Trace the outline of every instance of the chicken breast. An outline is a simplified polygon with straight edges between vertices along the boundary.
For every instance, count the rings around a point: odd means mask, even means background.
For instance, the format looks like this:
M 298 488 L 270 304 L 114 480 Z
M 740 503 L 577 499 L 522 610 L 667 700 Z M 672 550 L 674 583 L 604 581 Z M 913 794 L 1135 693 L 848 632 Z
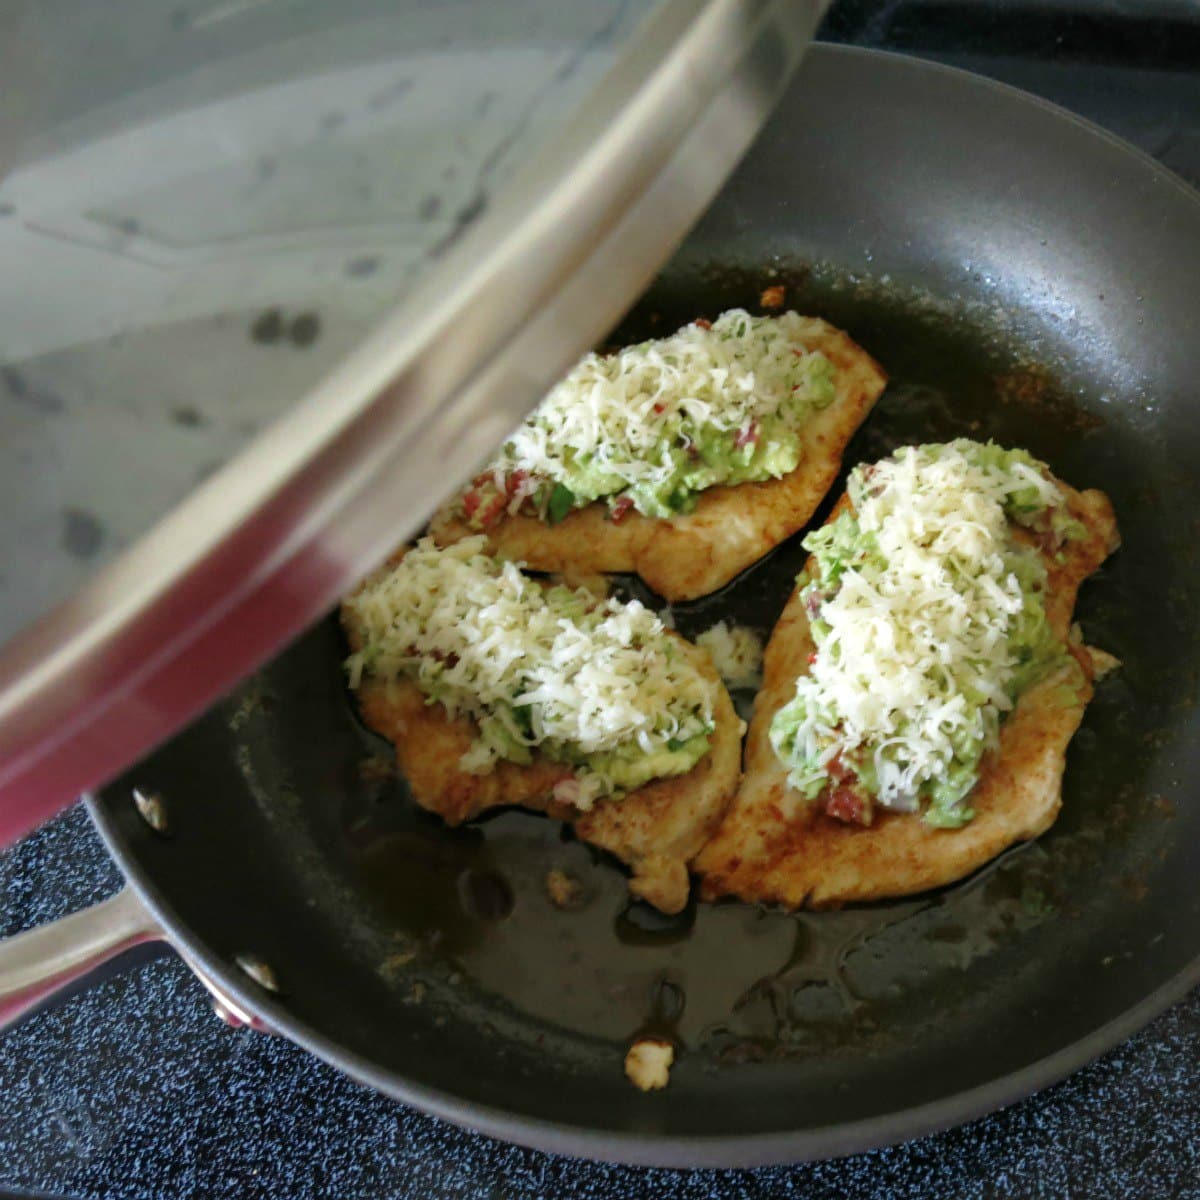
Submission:
M 1080 724 L 1098 665 L 1084 646 L 1070 648 L 1085 673 L 1083 688 L 1063 686 L 1069 672 L 1057 672 L 1024 692 L 1001 728 L 998 747 L 984 755 L 978 781 L 968 798 L 976 817 L 958 830 L 932 827 L 916 815 L 879 809 L 873 825 L 849 824 L 826 815 L 819 804 L 808 803 L 787 785 L 787 774 L 768 738 L 774 714 L 794 696 L 796 679 L 806 672 L 815 646 L 798 588 L 781 616 L 765 652 L 764 679 L 748 734 L 743 782 L 717 834 L 694 861 L 704 899 L 731 896 L 798 909 L 901 896 L 948 884 L 970 873 L 1014 843 L 1038 836 L 1054 822 L 1061 805 L 1061 784 L 1067 745 Z M 1067 646 L 1078 587 L 1120 543 L 1109 499 L 1096 490 L 1078 492 L 1059 482 L 1073 516 L 1085 527 L 1087 536 L 1067 542 L 1060 555 L 1043 554 L 1047 569 L 1046 614 L 1051 630 Z M 844 496 L 829 519 L 833 520 L 850 502 Z
M 573 824 L 579 838 L 609 852 L 631 867 L 630 892 L 669 914 L 685 908 L 690 888 L 688 863 L 714 832 L 737 786 L 740 770 L 742 725 L 707 655 L 684 641 L 688 657 L 718 689 L 710 751 L 687 774 L 655 780 L 618 799 L 600 801 L 587 813 L 554 799 L 554 788 L 573 774 L 568 766 L 540 756 L 528 765 L 500 761 L 485 775 L 470 774 L 458 762 L 475 739 L 476 730 L 471 720 L 450 718 L 441 704 L 429 704 L 417 686 L 406 680 L 386 682 L 367 677 L 361 683 L 357 697 L 364 723 L 394 744 L 399 766 L 418 804 L 455 826 L 500 806 L 521 806 Z M 356 634 L 347 621 L 352 645 Z
M 670 601 L 690 600 L 716 591 L 806 524 L 837 476 L 845 447 L 886 386 L 886 375 L 876 362 L 847 335 L 820 319 L 808 318 L 801 339 L 804 350 L 822 352 L 837 369 L 835 401 L 809 418 L 802 435 L 802 458 L 795 470 L 777 479 L 734 486 L 715 486 L 701 493 L 692 512 L 667 519 L 648 518 L 635 510 L 613 522 L 604 503 L 597 502 L 572 512 L 554 526 L 524 511 L 502 517 L 488 532 L 490 550 L 504 557 L 523 561 L 531 570 L 570 573 L 635 573 L 654 591 Z M 436 514 L 429 532 L 444 546 L 475 532 L 456 514 L 453 502 Z

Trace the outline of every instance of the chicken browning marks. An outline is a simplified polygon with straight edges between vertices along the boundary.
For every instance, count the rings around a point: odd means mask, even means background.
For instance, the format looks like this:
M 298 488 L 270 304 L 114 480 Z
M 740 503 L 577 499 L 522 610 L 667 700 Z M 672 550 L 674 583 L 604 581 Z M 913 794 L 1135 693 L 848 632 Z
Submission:
M 802 434 L 802 456 L 795 470 L 777 480 L 713 487 L 701 493 L 692 512 L 668 519 L 649 518 L 633 510 L 614 521 L 601 501 L 573 511 L 554 526 L 524 511 L 504 516 L 487 531 L 491 552 L 524 562 L 531 570 L 553 572 L 636 573 L 658 594 L 671 601 L 690 600 L 716 591 L 807 523 L 837 476 L 845 447 L 886 386 L 886 374 L 850 337 L 820 319 L 809 319 L 802 348 L 823 353 L 837 370 L 834 402 L 809 417 Z M 454 511 L 452 502 L 435 515 L 430 531 L 441 546 L 453 543 L 475 532 Z
M 741 723 L 706 654 L 684 641 L 687 656 L 718 688 L 710 750 L 688 774 L 655 780 L 618 799 L 599 802 L 586 813 L 553 798 L 554 786 L 572 777 L 569 766 L 538 756 L 529 766 L 500 761 L 487 774 L 469 774 L 458 763 L 475 738 L 474 722 L 464 718 L 451 719 L 441 704 L 429 704 L 417 686 L 408 680 L 383 681 L 365 677 L 357 693 L 364 723 L 394 744 L 399 766 L 418 804 L 455 826 L 500 806 L 521 806 L 573 824 L 578 838 L 610 852 L 631 867 L 630 891 L 667 914 L 683 910 L 689 895 L 688 863 L 715 830 L 737 786 L 740 770 Z
M 929 826 L 919 816 L 878 809 L 873 825 L 850 824 L 827 815 L 818 803 L 808 804 L 786 784 L 787 773 L 768 741 L 774 714 L 793 697 L 797 677 L 807 672 L 815 647 L 798 588 L 785 609 L 765 651 L 764 678 L 749 731 L 743 782 L 718 832 L 692 864 L 702 878 L 701 895 L 710 900 L 726 895 L 798 909 L 901 896 L 944 885 L 965 876 L 1016 842 L 1036 837 L 1051 826 L 1061 806 L 1061 786 L 1066 747 L 1082 719 L 1097 667 L 1086 647 L 1071 649 L 1083 669 L 1083 688 L 1063 688 L 1065 671 L 1045 679 L 1023 693 L 1001 729 L 998 747 L 982 759 L 979 781 L 968 797 L 975 819 L 955 831 Z M 1046 617 L 1055 635 L 1067 645 L 1077 589 L 1120 543 L 1109 499 L 1096 490 L 1079 493 L 1059 482 L 1072 513 L 1088 532 L 1064 545 L 1060 561 L 1047 551 Z M 844 496 L 828 519 L 834 520 L 850 502 Z

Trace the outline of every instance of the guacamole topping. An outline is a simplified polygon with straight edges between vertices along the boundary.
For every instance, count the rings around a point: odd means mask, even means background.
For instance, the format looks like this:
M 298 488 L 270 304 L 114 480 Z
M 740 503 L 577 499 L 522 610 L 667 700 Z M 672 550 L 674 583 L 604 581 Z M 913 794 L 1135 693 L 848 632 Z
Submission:
M 347 661 L 351 686 L 357 688 L 365 674 L 382 680 L 407 679 L 452 716 L 472 719 L 479 734 L 460 764 L 472 773 L 486 773 L 499 760 L 528 764 L 536 752 L 578 769 L 554 791 L 557 798 L 585 810 L 601 797 L 616 797 L 654 779 L 686 773 L 709 751 L 716 687 L 693 666 L 680 643 L 642 603 L 600 599 L 588 591 L 544 584 L 523 574 L 518 565 L 483 553 L 484 539 L 478 535 L 441 550 L 427 537 L 410 549 L 396 566 L 373 577 L 346 603 L 361 646 Z
M 555 387 L 461 499 L 463 516 L 478 528 L 486 528 L 504 513 L 528 506 L 552 524 L 574 509 L 603 499 L 617 522 L 633 509 L 660 519 L 692 510 L 699 493 L 708 488 L 779 477 L 797 468 L 801 455 L 801 435 L 806 418 L 834 401 L 835 369 L 822 353 L 806 351 L 802 339 L 811 322 L 791 311 L 778 317 L 756 317 L 734 308 L 712 322 L 698 320 L 666 338 L 643 342 L 609 355 L 589 354 Z
M 771 725 L 770 739 L 794 789 L 843 820 L 870 824 L 874 804 L 916 813 L 935 826 L 958 828 L 974 816 L 968 802 L 984 751 L 996 743 L 1001 723 L 1025 688 L 1061 667 L 1068 689 L 1080 678 L 1077 665 L 1047 624 L 1044 602 L 1047 569 L 1036 545 L 1052 550 L 1083 532 L 1046 467 L 1022 451 L 962 439 L 946 444 L 904 448 L 878 463 L 853 470 L 847 487 L 852 507 L 803 541 L 814 558 L 798 581 L 816 649 L 791 701 L 778 711 Z

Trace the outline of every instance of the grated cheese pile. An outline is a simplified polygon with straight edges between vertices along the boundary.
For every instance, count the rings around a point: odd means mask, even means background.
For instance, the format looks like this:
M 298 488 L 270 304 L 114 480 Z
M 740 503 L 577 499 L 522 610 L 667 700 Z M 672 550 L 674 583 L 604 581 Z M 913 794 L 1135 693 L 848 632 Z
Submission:
M 790 312 L 777 317 L 758 317 L 734 308 L 712 322 L 693 322 L 667 338 L 643 342 L 607 356 L 590 353 L 550 393 L 505 445 L 483 475 L 513 511 L 529 499 L 554 521 L 573 508 L 605 497 L 615 506 L 621 498 L 647 515 L 661 517 L 690 508 L 697 492 L 716 484 L 778 477 L 796 468 L 800 455 L 799 431 L 809 413 L 827 406 L 834 398 L 833 367 L 821 353 L 805 351 L 802 338 L 812 321 Z
M 1042 597 L 1046 570 L 1036 550 L 1015 540 L 1010 520 L 1032 525 L 1065 508 L 1063 495 L 1040 465 L 1023 453 L 961 440 L 945 445 L 910 447 L 852 474 L 848 489 L 854 510 L 805 539 L 820 568 L 802 592 L 817 648 L 809 674 L 798 678 L 795 698 L 775 716 L 771 738 L 794 786 L 812 798 L 830 781 L 830 764 L 852 769 L 883 805 L 913 812 L 922 798 L 932 801 L 925 815 L 933 824 L 960 825 L 973 815 L 961 802 L 977 780 L 977 763 L 1021 689 L 1065 652 L 1046 626 Z
M 720 621 L 697 637 L 696 643 L 708 652 L 724 681 L 732 688 L 752 688 L 760 685 L 764 650 L 762 640 L 752 629 Z
M 441 703 L 451 715 L 475 720 L 480 735 L 460 764 L 474 773 L 487 772 L 498 759 L 529 763 L 534 749 L 580 768 L 556 797 L 586 810 L 600 797 L 620 794 L 655 778 L 684 773 L 706 752 L 713 725 L 714 686 L 697 671 L 654 613 L 636 601 L 601 600 L 587 590 L 545 586 L 523 574 L 518 565 L 483 554 L 484 538 L 473 537 L 441 550 L 427 537 L 411 548 L 397 566 L 371 579 L 346 604 L 361 635 L 361 649 L 348 659 L 351 687 L 358 687 L 364 672 L 383 679 L 412 679 L 432 702 Z

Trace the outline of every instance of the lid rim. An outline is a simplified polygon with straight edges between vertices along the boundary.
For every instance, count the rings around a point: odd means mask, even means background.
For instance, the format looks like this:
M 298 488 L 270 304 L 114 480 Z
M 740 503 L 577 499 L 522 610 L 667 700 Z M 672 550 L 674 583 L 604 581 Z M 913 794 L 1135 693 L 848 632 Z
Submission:
M 557 376 L 622 314 L 700 215 L 759 130 L 814 31 L 826 0 L 706 0 L 671 0 L 644 23 L 625 54 L 576 116 L 503 191 L 425 282 L 297 406 L 75 595 L 0 649 L 0 846 L 147 752 L 316 619 L 399 541 L 413 533 L 442 499 L 499 443 Z

